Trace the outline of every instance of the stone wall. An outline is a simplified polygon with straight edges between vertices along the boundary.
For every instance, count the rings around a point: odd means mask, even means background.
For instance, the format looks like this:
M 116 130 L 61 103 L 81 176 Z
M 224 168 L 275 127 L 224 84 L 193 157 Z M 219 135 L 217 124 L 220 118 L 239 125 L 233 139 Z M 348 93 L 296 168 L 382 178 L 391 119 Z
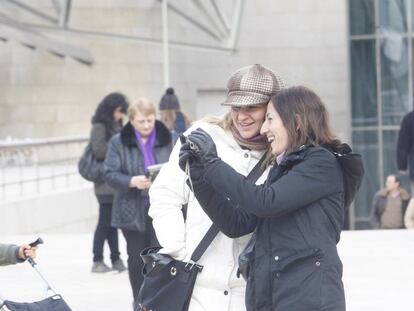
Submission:
M 200 113 L 215 112 L 221 109 L 217 101 L 224 92 L 228 76 L 239 67 L 254 63 L 261 63 L 275 70 L 286 79 L 289 84 L 303 84 L 315 89 L 325 101 L 331 113 L 336 132 L 343 138 L 350 138 L 350 116 L 348 46 L 346 1 L 306 0 L 259 0 L 245 2 L 238 44 L 237 53 L 207 52 L 170 48 L 170 84 L 175 88 L 183 109 L 194 118 L 200 117 Z M 29 137 L 43 137 L 88 134 L 90 126 L 90 118 L 99 100 L 110 91 L 122 91 L 132 100 L 142 96 L 148 97 L 158 104 L 163 92 L 163 61 L 162 46 L 115 39 L 98 38 L 60 33 L 50 33 L 54 38 L 87 48 L 97 62 L 90 68 L 68 58 L 61 59 L 41 50 L 33 51 L 15 42 L 0 43 L 0 139 L 10 136 L 22 138 Z M 103 1 L 73 1 L 69 27 L 160 38 L 162 34 L 161 6 L 158 1 L 107 0 Z M 211 44 L 213 40 L 171 11 L 169 15 L 170 39 Z M 186 12 L 197 16 L 197 12 L 190 2 L 170 1 L 177 6 L 186 6 Z M 48 1 L 40 1 L 44 7 L 50 5 Z M 25 19 L 33 18 L 26 14 Z

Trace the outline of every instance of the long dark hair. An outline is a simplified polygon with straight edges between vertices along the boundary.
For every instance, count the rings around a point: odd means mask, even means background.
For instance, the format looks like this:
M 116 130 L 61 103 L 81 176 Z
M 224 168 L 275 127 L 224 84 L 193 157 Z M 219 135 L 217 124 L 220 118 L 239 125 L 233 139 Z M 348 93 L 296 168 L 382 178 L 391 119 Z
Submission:
M 93 123 L 102 123 L 109 126 L 115 122 L 113 116 L 115 110 L 119 107 L 121 107 L 121 112 L 126 113 L 129 104 L 125 96 L 120 93 L 114 92 L 105 96 L 98 105 L 94 114 L 91 121 L 93 125 Z
M 287 130 L 289 143 L 286 152 L 289 153 L 296 150 L 303 145 L 308 145 L 321 146 L 336 151 L 341 149 L 341 142 L 334 135 L 331 129 L 328 112 L 325 106 L 319 96 L 309 88 L 302 86 L 296 86 L 282 90 L 271 98 L 271 102 L 280 116 L 284 126 Z

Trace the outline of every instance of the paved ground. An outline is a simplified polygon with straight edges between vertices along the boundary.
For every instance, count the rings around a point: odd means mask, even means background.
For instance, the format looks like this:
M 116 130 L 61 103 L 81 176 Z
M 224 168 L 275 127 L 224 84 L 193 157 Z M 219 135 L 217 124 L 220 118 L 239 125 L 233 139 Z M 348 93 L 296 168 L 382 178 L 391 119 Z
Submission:
M 346 290 L 347 304 L 347 311 L 385 311 L 394 310 L 398 311 L 413 310 L 414 252 L 414 230 L 393 230 L 389 231 L 362 231 L 344 232 L 339 247 L 340 254 L 344 264 L 344 282 Z M 67 235 L 50 235 L 41 235 L 46 242 L 39 251 L 38 261 L 39 266 L 54 287 L 65 299 L 74 311 L 107 311 L 111 310 L 130 311 L 132 302 L 127 273 L 110 273 L 103 275 L 90 274 L 90 253 L 92 236 L 79 234 Z M 40 300 L 45 289 L 43 284 L 33 269 L 27 264 L 0 268 L 0 295 L 11 300 L 22 301 Z M 36 235 L 28 236 L 1 237 L 2 242 L 14 242 L 21 243 L 36 239 Z M 121 251 L 125 259 L 125 245 L 121 237 Z

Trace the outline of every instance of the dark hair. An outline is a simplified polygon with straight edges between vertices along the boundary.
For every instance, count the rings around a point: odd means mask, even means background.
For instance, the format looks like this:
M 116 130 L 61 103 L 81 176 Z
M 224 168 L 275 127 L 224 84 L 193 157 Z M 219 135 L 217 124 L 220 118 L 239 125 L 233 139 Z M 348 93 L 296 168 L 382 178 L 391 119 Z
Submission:
M 120 93 L 114 92 L 105 96 L 98 105 L 95 112 L 94 117 L 93 115 L 91 123 L 103 123 L 108 126 L 114 122 L 113 114 L 115 110 L 119 107 L 121 107 L 121 112 L 126 113 L 129 104 L 125 96 Z
M 393 176 L 396 183 L 399 183 L 397 184 L 401 185 L 401 180 L 397 174 L 391 174 L 389 175 L 388 174 L 388 178 L 390 176 Z
M 336 151 L 341 149 L 341 143 L 333 134 L 330 126 L 328 113 L 322 101 L 318 95 L 310 89 L 303 86 L 297 86 L 288 88 L 282 90 L 271 98 L 271 102 L 280 116 L 284 126 L 288 134 L 288 144 L 286 152 L 289 153 L 298 149 L 303 145 L 312 145 L 325 147 Z

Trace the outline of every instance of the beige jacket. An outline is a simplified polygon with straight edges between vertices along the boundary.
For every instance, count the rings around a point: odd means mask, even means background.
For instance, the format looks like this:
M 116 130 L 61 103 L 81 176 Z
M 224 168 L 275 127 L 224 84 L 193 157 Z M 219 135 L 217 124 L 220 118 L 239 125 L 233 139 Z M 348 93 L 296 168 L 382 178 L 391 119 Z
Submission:
M 407 229 L 414 229 L 414 199 L 411 199 L 408 204 L 407 209 L 405 213 L 404 220 L 405 225 Z

